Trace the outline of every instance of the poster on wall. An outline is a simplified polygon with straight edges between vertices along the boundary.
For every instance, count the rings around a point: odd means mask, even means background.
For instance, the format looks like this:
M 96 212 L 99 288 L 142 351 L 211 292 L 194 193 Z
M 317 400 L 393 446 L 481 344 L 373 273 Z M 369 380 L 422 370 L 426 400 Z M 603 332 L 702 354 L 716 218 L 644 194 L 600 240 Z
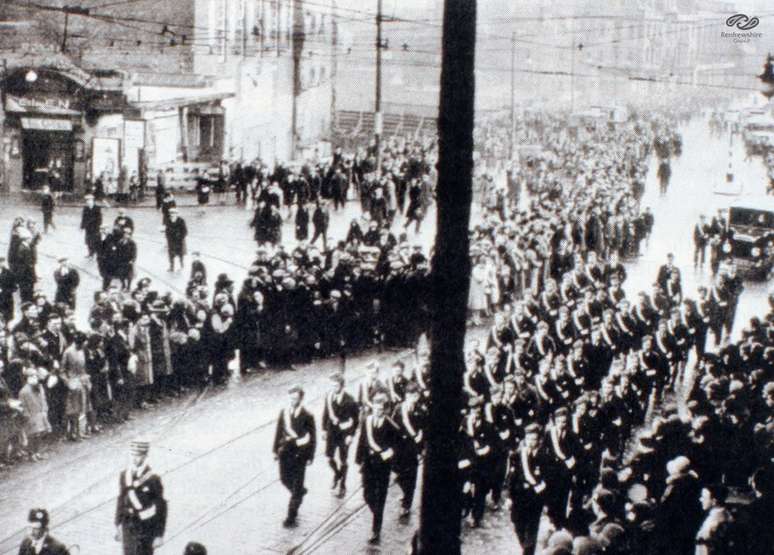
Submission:
M 92 175 L 94 180 L 104 172 L 109 176 L 117 178 L 119 169 L 120 157 L 120 142 L 118 139 L 94 138 L 92 145 Z
M 124 123 L 123 162 L 127 169 L 129 175 L 131 176 L 133 172 L 139 172 L 139 152 L 145 145 L 145 122 L 141 120 L 126 120 Z

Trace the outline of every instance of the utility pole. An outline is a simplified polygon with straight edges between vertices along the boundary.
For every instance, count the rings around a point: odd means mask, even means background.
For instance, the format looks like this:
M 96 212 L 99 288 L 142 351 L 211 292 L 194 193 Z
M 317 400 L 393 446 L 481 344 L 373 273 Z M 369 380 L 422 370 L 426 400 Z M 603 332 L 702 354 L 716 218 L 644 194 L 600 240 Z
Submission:
M 461 478 L 458 466 L 459 429 L 461 422 L 463 376 L 465 368 L 464 353 L 467 305 L 471 269 L 468 232 L 472 201 L 475 76 L 476 0 L 445 0 L 443 22 L 442 57 L 438 127 L 439 141 L 437 200 L 437 228 L 432 262 L 430 304 L 431 321 L 430 387 L 431 399 L 426 430 L 427 448 L 423 471 L 422 497 L 419 534 L 415 539 L 417 553 L 423 555 L 459 555 L 461 551 Z
M 66 48 L 68 35 L 69 13 L 69 11 L 65 11 L 64 28 L 62 41 L 61 48 L 61 52 L 64 53 L 66 52 Z
M 332 54 L 331 71 L 330 77 L 331 81 L 331 116 L 330 122 L 331 132 L 336 126 L 337 122 L 336 103 L 337 105 L 336 92 L 338 73 L 338 26 L 335 18 L 336 0 L 332 0 L 331 13 L 332 14 L 330 27 L 331 31 L 331 50 Z
M 66 5 L 60 9 L 56 8 L 50 8 L 45 11 L 59 11 L 63 12 L 65 16 L 63 36 L 61 46 L 61 52 L 65 53 L 67 48 L 69 17 L 71 15 L 88 16 L 90 13 L 90 9 L 79 6 L 74 6 Z
M 377 0 L 377 8 L 376 23 L 377 27 L 376 44 L 376 66 L 375 89 L 374 126 L 375 157 L 377 174 L 381 172 L 381 139 L 383 123 L 382 117 L 381 106 L 382 72 L 382 10 L 383 0 Z
M 575 51 L 576 47 L 575 42 L 575 19 L 572 17 L 571 22 L 572 27 L 571 30 L 572 41 L 571 44 L 571 76 L 570 74 L 571 82 L 571 113 L 574 113 L 575 109 Z
M 515 152 L 515 130 L 516 126 L 515 117 L 515 71 L 516 49 L 516 33 L 515 30 L 512 34 L 511 45 L 512 45 L 511 60 L 511 88 L 510 111 L 510 119 L 511 131 L 510 136 L 511 140 L 510 147 L 510 159 L 513 160 Z

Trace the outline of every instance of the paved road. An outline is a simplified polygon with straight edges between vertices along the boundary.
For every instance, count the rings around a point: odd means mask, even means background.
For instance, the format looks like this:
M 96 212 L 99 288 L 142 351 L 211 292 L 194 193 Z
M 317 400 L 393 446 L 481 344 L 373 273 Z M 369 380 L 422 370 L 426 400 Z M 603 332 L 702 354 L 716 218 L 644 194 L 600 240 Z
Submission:
M 326 375 L 338 365 L 331 360 L 301 367 L 295 372 L 268 372 L 241 383 L 232 382 L 226 390 L 207 390 L 200 396 L 188 396 L 138 415 L 134 421 L 81 444 L 59 444 L 44 463 L 19 465 L 0 477 L 0 554 L 14 553 L 22 534 L 27 509 L 33 504 L 52 509 L 55 535 L 81 547 L 80 554 L 119 554 L 119 545 L 111 540 L 114 496 L 117 491 L 117 471 L 127 463 L 126 442 L 140 434 L 152 437 L 151 463 L 162 474 L 171 509 L 165 546 L 158 553 L 178 554 L 189 539 L 203 541 L 215 553 L 284 553 L 295 547 L 302 553 L 365 553 L 379 551 L 365 548 L 370 516 L 363 506 L 356 467 L 349 475 L 349 497 L 343 501 L 332 496 L 329 487 L 331 474 L 320 451 L 308 474 L 309 493 L 302 507 L 299 528 L 288 532 L 281 527 L 288 495 L 278 482 L 276 465 L 270 453 L 274 421 L 288 386 L 298 381 L 307 385 L 309 406 L 317 416 L 321 411 L 320 397 L 327 386 Z M 649 287 L 667 251 L 674 252 L 683 272 L 686 293 L 693 294 L 696 283 L 706 283 L 708 275 L 691 269 L 692 245 L 689 232 L 700 212 L 710 213 L 732 199 L 712 193 L 714 184 L 723 178 L 728 162 L 728 139 L 710 139 L 705 125 L 697 121 L 684 130 L 684 154 L 673 165 L 672 185 L 666 198 L 658 198 L 653 165 L 648 178 L 645 201 L 653 207 L 657 223 L 647 251 L 630 267 L 629 294 Z M 184 209 L 191 233 L 190 249 L 201 249 L 212 274 L 224 271 L 240 280 L 255 248 L 245 227 L 250 214 L 232 207 L 214 208 L 202 218 Z M 161 288 L 184 289 L 187 273 L 167 274 L 158 213 L 142 208 L 134 214 L 137 224 L 141 274 L 151 275 Z M 50 274 L 55 254 L 66 251 L 83 270 L 95 273 L 93 264 L 84 260 L 83 242 L 77 230 L 77 209 L 67 209 L 57 215 L 59 229 L 40 244 L 42 276 Z M 506 514 L 487 517 L 485 530 L 465 531 L 466 552 L 518 553 L 518 548 Z M 393 491 L 388 502 L 382 553 L 402 553 L 417 519 L 408 526 L 397 524 L 398 494 Z M 765 174 L 759 160 L 744 165 L 739 144 L 732 147 L 737 178 L 745 184 L 744 194 L 762 194 Z M 370 353 L 349 361 L 346 372 L 350 390 L 360 377 L 366 361 L 377 356 L 385 368 L 394 358 L 409 356 L 406 352 Z M 741 300 L 739 321 L 757 313 L 766 291 L 765 285 L 748 286 Z M 352 206 L 333 219 L 333 236 L 342 236 L 356 208 Z M 15 213 L 35 213 L 34 209 L 3 206 L 0 210 L 0 229 L 7 229 Z M 94 276 L 85 279 L 78 298 L 81 307 L 88 306 L 88 298 L 97 282 Z M 430 225 L 419 240 L 430 243 Z M 287 225 L 284 234 L 293 234 Z

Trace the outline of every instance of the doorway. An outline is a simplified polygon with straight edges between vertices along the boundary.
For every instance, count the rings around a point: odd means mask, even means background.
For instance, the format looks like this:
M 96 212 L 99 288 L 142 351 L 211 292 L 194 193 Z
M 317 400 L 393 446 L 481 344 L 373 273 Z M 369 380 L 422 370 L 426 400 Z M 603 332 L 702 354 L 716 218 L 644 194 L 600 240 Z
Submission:
M 73 188 L 73 132 L 25 130 L 22 137 L 23 177 L 23 188 L 29 190 L 40 190 L 45 185 L 50 185 L 53 192 L 71 192 Z

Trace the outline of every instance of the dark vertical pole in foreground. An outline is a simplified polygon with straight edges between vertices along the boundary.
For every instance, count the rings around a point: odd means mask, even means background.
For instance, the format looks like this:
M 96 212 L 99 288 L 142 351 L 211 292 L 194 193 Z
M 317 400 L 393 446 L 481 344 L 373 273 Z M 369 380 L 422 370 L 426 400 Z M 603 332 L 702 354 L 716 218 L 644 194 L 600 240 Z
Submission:
M 431 364 L 430 388 L 432 398 L 427 433 L 427 449 L 423 472 L 422 499 L 418 553 L 452 555 L 460 553 L 461 490 L 457 465 L 464 364 L 464 347 L 467 305 L 470 276 L 469 242 L 468 233 L 472 196 L 474 103 L 474 63 L 476 16 L 476 0 L 446 0 L 443 24 L 443 43 L 439 116 L 439 168 L 437 194 L 437 228 L 431 278 L 432 285 Z
M 382 0 L 377 0 L 377 9 L 376 22 L 377 26 L 376 37 L 376 60 L 374 122 L 374 136 L 376 169 L 380 176 L 381 166 L 381 139 L 383 123 L 381 106 L 382 102 L 382 50 L 383 46 L 382 29 L 382 14 L 383 4 Z

